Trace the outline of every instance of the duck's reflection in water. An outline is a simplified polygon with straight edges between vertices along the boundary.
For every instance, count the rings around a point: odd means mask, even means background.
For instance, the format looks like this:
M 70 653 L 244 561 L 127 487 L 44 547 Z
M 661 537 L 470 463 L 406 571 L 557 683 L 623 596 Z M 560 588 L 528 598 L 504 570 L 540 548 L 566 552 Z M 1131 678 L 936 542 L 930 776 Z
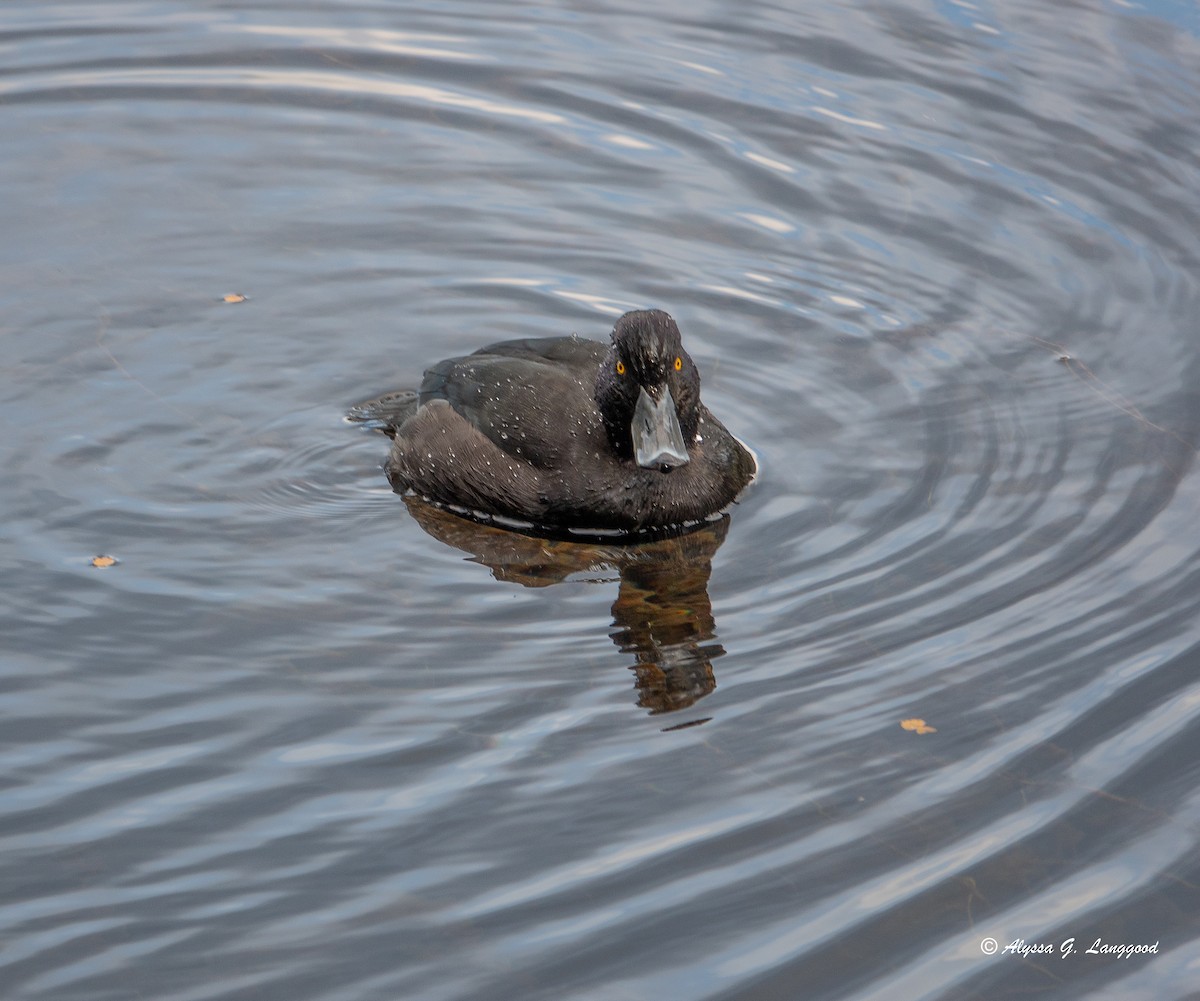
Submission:
M 618 649 L 632 657 L 639 705 L 656 714 L 687 708 L 716 688 L 712 663 L 725 652 L 716 638 L 708 587 L 713 556 L 724 540 L 729 520 L 727 515 L 687 534 L 629 546 L 556 540 L 529 536 L 470 521 L 409 495 L 404 500 L 417 523 L 434 538 L 469 554 L 471 559 L 489 567 L 496 579 L 542 588 L 572 578 L 609 580 L 614 570 L 619 576 L 619 591 L 612 608 L 612 639 Z

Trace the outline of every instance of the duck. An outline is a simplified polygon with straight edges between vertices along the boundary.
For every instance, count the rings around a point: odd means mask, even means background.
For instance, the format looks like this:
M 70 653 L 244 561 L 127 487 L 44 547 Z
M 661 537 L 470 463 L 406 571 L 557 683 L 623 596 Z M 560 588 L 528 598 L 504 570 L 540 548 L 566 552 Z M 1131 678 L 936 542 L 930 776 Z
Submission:
M 395 492 L 410 493 L 458 514 L 508 527 L 602 535 L 632 535 L 688 528 L 720 517 L 758 475 L 758 463 L 752 451 L 730 433 L 700 400 L 700 374 L 671 315 L 659 308 L 629 311 L 617 319 L 607 343 L 572 335 L 502 341 L 427 368 L 418 392 L 388 394 L 374 410 L 393 442 L 384 469 Z M 359 416 L 372 414 L 372 404 L 363 404 Z

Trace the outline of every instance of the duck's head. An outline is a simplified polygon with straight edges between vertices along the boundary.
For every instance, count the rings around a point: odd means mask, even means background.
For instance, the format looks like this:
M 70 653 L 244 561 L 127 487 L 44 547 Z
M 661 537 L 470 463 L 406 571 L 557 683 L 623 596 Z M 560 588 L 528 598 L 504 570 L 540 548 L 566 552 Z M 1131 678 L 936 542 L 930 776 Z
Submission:
M 660 310 L 639 310 L 626 313 L 617 320 L 611 336 L 611 346 L 596 376 L 595 397 L 613 448 L 618 456 L 635 461 L 641 467 L 667 472 L 689 462 L 688 446 L 694 442 L 698 431 L 700 380 L 697 368 L 682 346 L 679 329 L 670 315 Z

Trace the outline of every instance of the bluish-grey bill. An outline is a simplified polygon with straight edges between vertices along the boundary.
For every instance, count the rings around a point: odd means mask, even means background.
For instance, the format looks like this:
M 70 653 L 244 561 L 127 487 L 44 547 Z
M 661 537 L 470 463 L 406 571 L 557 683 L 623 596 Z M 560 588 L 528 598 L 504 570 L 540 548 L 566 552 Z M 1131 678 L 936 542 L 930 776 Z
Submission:
M 690 460 L 679 423 L 674 402 L 669 390 L 664 386 L 659 402 L 655 403 L 644 388 L 640 388 L 631 427 L 635 458 L 639 466 L 666 471 L 685 464 Z

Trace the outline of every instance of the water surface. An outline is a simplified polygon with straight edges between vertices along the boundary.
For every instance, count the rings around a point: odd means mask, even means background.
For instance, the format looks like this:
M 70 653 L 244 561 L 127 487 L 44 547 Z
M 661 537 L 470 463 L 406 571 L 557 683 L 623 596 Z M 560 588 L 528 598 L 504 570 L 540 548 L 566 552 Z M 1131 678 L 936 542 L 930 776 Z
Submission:
M 1189 998 L 1200 981 L 1200 555 L 1198 551 L 1200 18 L 1188 3 L 657 4 L 10 2 L 0 12 L 0 293 L 2 454 L 4 799 L 0 812 L 0 994 L 11 999 L 774 999 Z M 424 365 L 508 336 L 606 335 L 617 314 L 644 305 L 672 311 L 703 374 L 705 403 L 761 456 L 762 478 L 724 522 L 643 548 L 547 544 L 469 525 L 391 493 L 382 473 L 386 439 L 343 420 L 355 401 L 416 382 Z M 1006 946 L 1071 940 L 1073 955 L 1014 955 Z M 1123 960 L 1084 951 L 1096 941 L 1158 948 Z

